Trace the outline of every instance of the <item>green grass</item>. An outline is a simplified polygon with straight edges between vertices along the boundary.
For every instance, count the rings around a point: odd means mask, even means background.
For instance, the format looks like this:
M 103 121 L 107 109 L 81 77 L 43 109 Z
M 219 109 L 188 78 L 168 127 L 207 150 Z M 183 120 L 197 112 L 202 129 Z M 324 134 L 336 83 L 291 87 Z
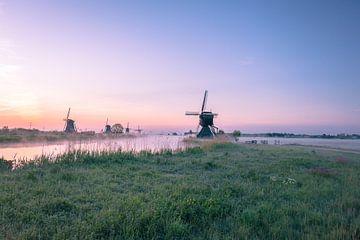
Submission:
M 19 136 L 15 135 L 1 135 L 0 133 L 0 143 L 9 143 L 7 142 L 14 143 L 19 142 L 23 139 Z
M 168 151 L 157 154 L 146 152 L 138 153 L 66 154 L 57 159 L 56 163 L 50 163 L 45 159 L 35 164 L 30 164 L 14 171 L 9 171 L 6 164 L 0 164 L 0 238 L 9 239 L 360 239 L 360 154 L 308 150 L 294 147 L 251 146 L 219 143 L 176 153 Z
M 18 128 L 16 129 L 0 129 L 0 144 L 21 143 L 45 142 L 51 142 L 67 140 L 72 140 L 70 141 L 79 140 L 91 140 L 111 138 L 117 138 L 125 136 L 121 135 L 111 134 L 112 135 L 97 134 L 90 132 L 75 133 L 69 134 L 63 132 L 55 131 L 42 131 L 35 129 L 26 129 Z

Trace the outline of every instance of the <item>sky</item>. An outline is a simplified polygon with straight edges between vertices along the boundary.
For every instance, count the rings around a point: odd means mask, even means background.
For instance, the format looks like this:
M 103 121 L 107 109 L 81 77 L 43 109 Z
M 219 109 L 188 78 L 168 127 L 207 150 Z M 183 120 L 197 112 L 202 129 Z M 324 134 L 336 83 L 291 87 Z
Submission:
M 101 131 L 108 117 L 111 124 L 122 123 L 152 131 L 170 130 L 175 131 L 195 130 L 198 118 L 184 115 L 187 110 L 200 111 L 204 90 L 209 90 L 207 109 L 219 114 L 214 124 L 228 132 L 238 128 L 243 132 L 286 132 L 320 134 L 325 133 L 360 133 L 360 2 L 356 0 L 320 0 L 314 1 L 262 0 L 241 1 L 185 0 L 160 1 L 156 0 L 138 1 L 96 0 L 0 0 L 0 126 L 19 127 L 31 127 L 48 130 L 64 128 L 63 120 L 69 107 L 79 129 Z

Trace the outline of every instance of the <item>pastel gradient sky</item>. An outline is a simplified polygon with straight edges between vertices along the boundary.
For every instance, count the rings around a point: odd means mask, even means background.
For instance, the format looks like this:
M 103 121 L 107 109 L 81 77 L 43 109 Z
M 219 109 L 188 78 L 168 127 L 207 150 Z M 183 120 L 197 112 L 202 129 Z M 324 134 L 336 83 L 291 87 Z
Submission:
M 185 130 L 196 127 L 197 119 L 183 115 L 186 110 L 200 110 L 204 89 L 209 90 L 208 109 L 220 113 L 215 122 L 221 128 L 227 130 L 239 129 L 245 132 L 285 131 L 299 133 L 360 133 L 360 1 L 340 0 L 264 1 L 223 1 L 181 0 L 167 1 L 149 0 L 145 1 L 45 0 L 0 0 L 0 126 L 27 127 L 31 121 L 33 127 L 41 129 L 62 129 L 68 106 L 72 107 L 72 115 L 80 129 L 101 130 L 108 116 L 111 123 L 131 124 L 152 130 Z

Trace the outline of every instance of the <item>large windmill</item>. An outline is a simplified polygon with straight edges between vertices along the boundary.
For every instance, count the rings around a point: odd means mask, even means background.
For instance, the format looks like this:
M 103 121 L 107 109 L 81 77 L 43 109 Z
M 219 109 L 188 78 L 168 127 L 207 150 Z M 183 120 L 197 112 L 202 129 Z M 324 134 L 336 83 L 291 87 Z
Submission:
M 72 133 L 77 132 L 77 131 L 76 127 L 75 122 L 74 120 L 69 118 L 70 114 L 71 108 L 69 108 L 66 119 L 63 119 L 65 122 L 64 128 L 64 132 L 68 133 Z
M 203 104 L 202 102 L 201 112 L 191 112 L 187 111 L 184 115 L 199 116 L 199 122 L 198 129 L 201 125 L 201 128 L 200 132 L 196 131 L 197 133 L 197 137 L 200 138 L 211 138 L 215 136 L 216 134 L 217 127 L 215 127 L 213 121 L 214 117 L 218 115 L 217 113 L 213 113 L 210 111 L 205 111 L 206 107 L 207 99 L 207 95 L 208 91 L 206 90 L 204 95 Z

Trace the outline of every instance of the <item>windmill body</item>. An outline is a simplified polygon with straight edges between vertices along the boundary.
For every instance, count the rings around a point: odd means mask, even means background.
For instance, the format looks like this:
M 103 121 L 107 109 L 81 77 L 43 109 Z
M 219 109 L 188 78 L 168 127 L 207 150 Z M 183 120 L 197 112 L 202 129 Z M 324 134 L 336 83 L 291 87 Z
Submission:
M 64 131 L 68 133 L 72 133 L 76 132 L 75 121 L 71 119 L 67 119 L 66 124 L 66 126 Z
M 64 119 L 65 123 L 64 130 L 64 132 L 69 133 L 73 133 L 77 132 L 77 131 L 76 127 L 75 122 L 74 120 L 69 118 L 70 114 L 71 107 L 70 109 L 69 107 L 68 113 L 66 119 Z
M 200 117 L 199 124 L 202 127 L 200 131 L 197 135 L 197 137 L 202 138 L 213 138 L 211 137 L 215 136 L 215 131 L 211 128 L 214 126 L 213 121 L 214 115 L 210 112 L 204 112 L 200 114 L 199 119 Z
M 111 127 L 108 123 L 108 118 L 105 125 L 104 133 L 108 133 L 107 134 L 111 133 Z
M 130 133 L 129 123 L 128 121 L 127 126 L 125 129 L 125 133 L 128 134 Z
M 187 112 L 184 114 L 194 116 L 199 116 L 199 126 L 201 126 L 201 129 L 199 133 L 197 130 L 197 137 L 200 138 L 211 138 L 215 136 L 217 127 L 214 126 L 214 124 L 213 120 L 216 115 L 217 117 L 217 114 L 210 111 L 205 111 L 207 100 L 207 91 L 206 89 L 205 93 L 201 110 L 201 112 Z
M 105 131 L 103 132 L 107 133 L 111 133 L 111 126 L 109 125 L 105 125 Z

